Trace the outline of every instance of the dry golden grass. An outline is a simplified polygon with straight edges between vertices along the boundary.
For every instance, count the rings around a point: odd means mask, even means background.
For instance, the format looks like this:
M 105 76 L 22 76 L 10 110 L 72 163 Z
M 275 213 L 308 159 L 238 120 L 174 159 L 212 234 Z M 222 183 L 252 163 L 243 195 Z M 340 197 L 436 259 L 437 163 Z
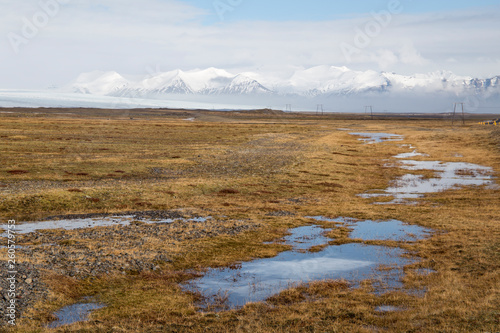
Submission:
M 500 171 L 499 134 L 484 126 L 470 124 L 453 128 L 443 120 L 368 120 L 258 113 L 251 114 L 198 112 L 196 122 L 181 121 L 186 114 L 173 112 L 160 117 L 149 111 L 131 119 L 99 112 L 65 117 L 51 114 L 30 118 L 27 110 L 22 117 L 0 117 L 0 148 L 4 159 L 0 171 L 0 218 L 37 219 L 57 214 L 188 208 L 193 214 L 216 216 L 212 224 L 173 227 L 170 241 L 160 235 L 149 235 L 146 244 L 134 246 L 132 241 L 112 234 L 109 238 L 83 238 L 81 231 L 64 232 L 63 247 L 68 251 L 101 251 L 105 254 L 115 253 L 117 248 L 135 258 L 151 260 L 156 252 L 170 253 L 172 261 L 162 265 L 161 270 L 121 274 L 117 272 L 81 279 L 66 276 L 63 272 L 45 271 L 45 282 L 50 290 L 49 298 L 35 305 L 17 328 L 18 332 L 43 331 L 52 311 L 89 294 L 109 306 L 94 313 L 90 321 L 63 328 L 68 331 L 95 332 L 413 332 L 494 332 L 499 330 L 500 241 L 500 197 L 498 188 L 472 187 L 430 194 L 413 205 L 376 205 L 356 195 L 371 189 L 383 189 L 404 170 L 385 165 L 392 156 L 409 150 L 399 144 L 410 144 L 429 156 L 418 159 L 477 163 Z M 199 312 L 197 306 L 201 296 L 183 291 L 179 284 L 207 268 L 231 265 L 240 261 L 273 256 L 289 247 L 282 245 L 261 245 L 284 236 L 289 228 L 312 223 L 305 215 L 366 219 L 397 219 L 437 230 L 431 238 L 403 246 L 419 256 L 422 260 L 406 268 L 405 287 L 409 289 L 426 288 L 424 296 L 396 292 L 380 295 L 373 294 L 369 280 L 354 290 L 344 281 L 321 281 L 293 287 L 271 298 L 268 303 L 254 303 L 237 310 Z M 337 128 L 350 128 L 357 132 L 377 131 L 405 135 L 404 141 L 364 146 L 357 138 Z M 351 241 L 345 227 L 324 222 L 323 226 L 331 228 L 332 245 Z M 229 225 L 235 222 L 252 227 L 235 233 L 209 233 L 220 223 Z M 399 306 L 403 311 L 383 313 L 374 310 L 379 305 Z M 434 269 L 436 273 L 421 276 L 413 270 L 420 267 Z M 40 252 L 38 256 L 21 260 L 42 263 L 48 256 Z M 188 232 L 199 232 L 202 237 L 188 238 Z M 132 226 L 140 232 L 148 225 Z M 55 231 L 47 240 L 62 234 Z M 379 242 L 384 245 L 395 246 L 392 242 Z

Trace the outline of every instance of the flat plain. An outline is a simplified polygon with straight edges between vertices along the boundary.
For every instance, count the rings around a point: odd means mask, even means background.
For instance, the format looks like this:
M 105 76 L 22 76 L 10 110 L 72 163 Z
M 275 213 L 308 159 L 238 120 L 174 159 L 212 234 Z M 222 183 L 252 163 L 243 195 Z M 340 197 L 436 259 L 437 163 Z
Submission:
M 78 218 L 98 219 L 120 215 L 131 216 L 130 224 L 68 230 L 56 229 L 18 235 L 19 296 L 17 326 L 0 328 L 16 332 L 72 331 L 78 332 L 499 332 L 500 247 L 500 187 L 496 185 L 500 161 L 500 130 L 494 126 L 479 125 L 480 117 L 452 124 L 450 118 L 438 116 L 388 116 L 295 114 L 266 110 L 247 112 L 223 112 L 192 110 L 3 109 L 0 115 L 0 225 L 11 219 L 21 222 L 67 219 Z M 293 228 L 315 224 L 329 229 L 330 246 L 354 243 L 404 249 L 405 256 L 419 259 L 403 267 L 402 288 L 379 293 L 374 286 L 377 276 L 355 284 L 348 280 L 324 279 L 294 284 L 263 302 L 250 303 L 240 308 L 227 308 L 224 295 L 208 301 L 201 293 L 183 288 L 184 283 L 203 275 L 209 268 L 239 267 L 243 262 L 275 256 L 291 247 L 279 241 Z M 393 156 L 414 151 L 425 154 L 414 158 L 420 161 L 464 162 L 491 168 L 490 185 L 458 187 L 420 196 L 407 203 L 391 203 L 391 198 L 364 198 L 360 194 L 386 188 L 404 174 L 418 174 L 425 180 L 434 177 L 434 170 L 402 170 Z M 350 239 L 348 224 L 328 222 L 340 217 L 362 220 L 397 220 L 434 230 L 427 238 L 412 242 Z M 89 320 L 57 328 L 47 328 L 57 310 L 87 297 L 105 305 L 91 314 Z M 367 144 L 351 133 L 382 133 L 400 134 L 402 140 Z M 173 223 L 151 224 L 144 221 L 172 218 Z M 0 249 L 0 261 L 7 263 L 7 249 Z M 313 221 L 309 216 L 323 216 L 325 221 Z

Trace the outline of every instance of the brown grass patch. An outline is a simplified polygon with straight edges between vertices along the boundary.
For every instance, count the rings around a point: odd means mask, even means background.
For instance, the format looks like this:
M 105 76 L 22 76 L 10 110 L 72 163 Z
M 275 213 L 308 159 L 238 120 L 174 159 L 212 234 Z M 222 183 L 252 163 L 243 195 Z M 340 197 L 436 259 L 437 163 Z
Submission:
M 136 203 L 151 203 L 155 209 L 178 209 L 214 218 L 208 223 L 178 223 L 165 233 L 152 232 L 154 225 L 133 224 L 124 228 L 99 228 L 82 231 L 54 231 L 49 234 L 63 244 L 68 264 L 89 265 L 85 259 L 71 254 L 89 253 L 100 260 L 131 265 L 124 273 L 104 274 L 81 280 L 68 277 L 69 268 L 61 268 L 62 260 L 56 260 L 46 271 L 51 295 L 16 327 L 18 332 L 43 331 L 41 314 L 46 314 L 85 295 L 94 295 L 109 306 L 93 315 L 94 321 L 74 325 L 67 329 L 77 331 L 113 331 L 118 327 L 127 332 L 171 331 L 198 332 L 352 332 L 378 331 L 401 332 L 492 332 L 498 330 L 499 251 L 498 244 L 499 189 L 469 187 L 427 195 L 416 205 L 374 205 L 357 195 L 372 189 L 385 188 L 405 170 L 382 167 L 391 156 L 408 151 L 400 142 L 365 145 L 339 128 L 404 134 L 405 141 L 436 160 L 471 162 L 500 170 L 499 135 L 484 127 L 471 124 L 452 128 L 447 120 L 367 120 L 354 116 L 345 120 L 337 115 L 318 117 L 302 114 L 152 110 L 127 110 L 134 121 L 115 110 L 76 110 L 73 116 L 54 115 L 61 110 L 53 109 L 40 116 L 1 117 L 0 135 L 10 137 L 29 132 L 31 137 L 0 142 L 0 149 L 11 152 L 2 156 L 4 164 L 31 171 L 14 183 L 8 173 L 0 173 L 0 180 L 10 185 L 0 197 L 2 217 L 41 218 L 51 214 L 121 212 L 137 209 Z M 199 294 L 184 291 L 179 284 L 189 279 L 193 269 L 203 271 L 209 267 L 225 267 L 242 261 L 273 256 L 289 247 L 264 242 L 281 239 L 288 229 L 312 222 L 303 217 L 316 215 L 365 219 L 396 219 L 434 229 L 436 233 L 427 239 L 413 243 L 375 242 L 371 244 L 398 246 L 419 257 L 419 262 L 405 269 L 404 286 L 409 289 L 426 288 L 423 298 L 398 291 L 376 296 L 369 281 L 362 282 L 359 288 L 350 288 L 346 282 L 324 281 L 295 286 L 271 298 L 272 306 L 264 303 L 250 304 L 239 310 L 198 313 Z M 39 249 L 23 258 L 28 262 L 46 265 L 61 248 Z M 333 244 L 351 243 L 346 226 L 335 226 L 329 234 Z M 374 308 L 380 305 L 392 305 L 406 310 L 379 314 Z M 68 192 L 68 188 L 83 188 L 96 202 Z M 410 272 L 420 265 L 437 271 L 429 276 Z M 124 178 L 115 173 L 111 179 L 101 176 L 122 168 L 127 171 Z M 72 140 L 62 154 L 60 137 Z M 40 232 L 37 243 L 49 243 L 50 237 Z M 254 226 L 251 230 L 231 232 L 233 223 L 239 228 Z M 181 120 L 193 116 L 198 117 L 196 125 Z M 220 193 L 221 189 L 237 189 L 238 193 Z M 244 183 L 251 187 L 251 195 L 246 195 Z M 70 177 L 82 172 L 88 177 Z M 266 214 L 279 211 L 295 214 Z M 332 229 L 332 223 L 318 223 Z M 99 150 L 113 146 L 113 151 Z M 221 233 L 221 225 L 229 228 Z

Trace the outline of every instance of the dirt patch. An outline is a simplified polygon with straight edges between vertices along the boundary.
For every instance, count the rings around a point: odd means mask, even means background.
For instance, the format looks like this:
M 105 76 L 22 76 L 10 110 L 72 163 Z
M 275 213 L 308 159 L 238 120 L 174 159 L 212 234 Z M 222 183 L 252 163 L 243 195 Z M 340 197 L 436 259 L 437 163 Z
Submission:
M 10 170 L 6 172 L 12 175 L 17 175 L 26 174 L 30 172 L 26 170 Z
M 233 189 L 223 189 L 218 192 L 221 194 L 239 194 L 240 192 L 239 190 Z

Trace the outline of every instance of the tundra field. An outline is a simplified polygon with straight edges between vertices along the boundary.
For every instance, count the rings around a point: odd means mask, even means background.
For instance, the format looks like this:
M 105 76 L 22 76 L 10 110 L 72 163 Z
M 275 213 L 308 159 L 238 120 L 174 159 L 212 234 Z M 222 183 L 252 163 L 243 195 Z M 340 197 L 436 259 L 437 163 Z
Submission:
M 451 119 L 438 116 L 412 116 L 398 115 L 370 118 L 363 115 L 324 115 L 285 113 L 275 111 L 229 112 L 170 110 L 4 109 L 0 110 L 0 225 L 14 219 L 18 225 L 29 222 L 78 218 L 98 219 L 121 215 L 132 216 L 130 224 L 68 230 L 58 229 L 16 234 L 16 270 L 16 326 L 7 324 L 8 285 L 3 277 L 0 284 L 1 316 L 0 330 L 15 332 L 71 331 L 76 332 L 500 332 L 500 189 L 497 178 L 500 167 L 500 128 L 477 123 L 492 116 L 451 123 Z M 232 267 L 235 273 L 244 262 L 276 256 L 292 247 L 281 241 L 294 228 L 315 224 L 328 229 L 329 244 L 309 249 L 317 254 L 327 245 L 333 247 L 349 244 L 403 249 L 403 257 L 415 259 L 403 267 L 402 287 L 381 292 L 375 287 L 378 275 L 356 282 L 345 279 L 327 279 L 293 284 L 264 301 L 233 308 L 227 305 L 227 294 L 209 300 L 202 292 L 184 287 L 187 282 L 200 277 L 210 268 Z M 489 185 L 456 187 L 414 198 L 406 202 L 393 202 L 391 196 L 364 197 L 359 194 L 386 188 L 406 174 L 421 175 L 420 180 L 435 178 L 435 171 L 401 169 L 393 156 L 415 150 L 425 155 L 413 157 L 419 161 L 466 162 L 491 168 Z M 427 237 L 413 241 L 351 239 L 349 224 L 330 220 L 341 217 L 363 220 L 397 220 L 434 230 Z M 90 298 L 105 306 L 91 313 L 88 320 L 50 329 L 59 309 Z M 353 132 L 398 134 L 403 140 L 366 144 Z M 7 276 L 7 237 L 0 237 L 1 277 Z M 173 219 L 172 223 L 145 223 L 150 219 Z M 327 217 L 321 221 L 312 221 L 311 216 Z M 382 305 L 390 311 L 379 311 Z M 461 170 L 467 176 L 471 170 Z

